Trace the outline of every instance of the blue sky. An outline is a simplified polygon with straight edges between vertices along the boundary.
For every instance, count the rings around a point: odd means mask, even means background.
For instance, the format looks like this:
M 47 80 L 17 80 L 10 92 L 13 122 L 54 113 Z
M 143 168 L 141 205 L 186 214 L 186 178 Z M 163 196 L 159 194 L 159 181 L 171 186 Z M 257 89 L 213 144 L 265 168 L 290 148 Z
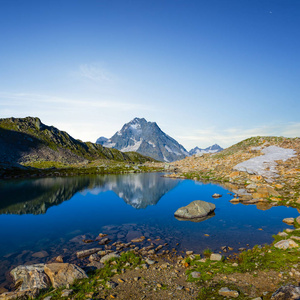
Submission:
M 94 142 L 100 136 L 110 137 L 126 123 L 135 117 L 142 117 L 158 123 L 162 130 L 177 140 L 188 149 L 196 146 L 206 147 L 214 143 L 227 147 L 246 138 L 257 135 L 300 136 L 300 0 L 88 0 L 0 0 L 0 118 L 12 117 L 38 116 L 46 125 L 53 125 L 79 139 Z

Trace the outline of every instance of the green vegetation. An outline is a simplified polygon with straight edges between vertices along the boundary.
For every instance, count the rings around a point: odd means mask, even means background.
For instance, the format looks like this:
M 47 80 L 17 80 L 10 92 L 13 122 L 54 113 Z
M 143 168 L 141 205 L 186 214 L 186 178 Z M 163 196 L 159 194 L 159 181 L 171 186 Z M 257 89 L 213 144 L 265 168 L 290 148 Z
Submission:
M 128 152 L 124 153 L 116 149 L 108 148 L 89 142 L 85 143 L 79 140 L 72 138 L 69 134 L 54 127 L 45 125 L 37 118 L 28 117 L 26 118 L 16 118 L 0 119 L 0 141 L 4 149 L 0 156 L 0 176 L 5 178 L 33 176 L 66 176 L 82 174 L 98 174 L 119 173 L 157 171 L 157 168 L 145 167 L 141 165 L 146 162 L 155 160 L 135 152 Z M 138 167 L 133 165 L 138 163 Z
M 107 285 L 107 283 L 114 275 L 122 273 L 122 269 L 133 269 L 140 265 L 144 263 L 141 257 L 136 255 L 133 252 L 129 251 L 122 254 L 120 258 L 113 258 L 105 263 L 104 267 L 98 270 L 92 271 L 88 273 L 89 277 L 88 278 L 76 281 L 69 289 L 73 290 L 72 297 L 74 299 L 87 299 L 87 297 L 93 298 L 100 291 L 106 291 L 108 294 L 110 289 Z M 48 296 L 52 296 L 51 300 L 62 299 L 65 298 L 61 296 L 62 292 L 67 287 L 63 287 L 58 289 L 53 290 L 52 288 L 40 294 L 37 299 L 42 299 Z
M 239 292 L 239 297 L 236 299 L 249 299 L 249 297 L 246 297 L 239 289 L 239 288 L 232 284 L 228 284 L 221 281 L 220 282 L 212 284 L 212 285 L 206 287 L 202 287 L 199 294 L 197 298 L 199 300 L 215 299 L 218 300 L 224 300 L 225 297 L 218 294 L 218 292 L 221 288 L 225 286 L 229 288 L 230 290 L 234 290 Z
M 226 275 L 236 273 L 255 272 L 259 270 L 274 270 L 280 272 L 287 271 L 295 264 L 299 264 L 300 255 L 299 248 L 294 248 L 286 250 L 275 248 L 273 244 L 281 240 L 290 238 L 292 236 L 296 236 L 300 238 L 300 230 L 294 230 L 285 237 L 274 235 L 274 242 L 272 245 L 254 246 L 253 248 L 235 255 L 227 257 L 224 261 L 211 261 L 209 258 L 204 261 L 200 261 L 200 257 L 196 256 L 192 259 L 188 257 L 186 261 L 190 266 L 189 270 L 187 270 L 188 280 L 194 282 L 196 281 L 202 284 L 212 280 L 216 274 L 222 274 Z M 200 278 L 193 278 L 190 274 L 194 271 L 200 272 L 201 274 Z M 210 255 L 211 251 L 207 249 L 202 253 L 206 256 Z

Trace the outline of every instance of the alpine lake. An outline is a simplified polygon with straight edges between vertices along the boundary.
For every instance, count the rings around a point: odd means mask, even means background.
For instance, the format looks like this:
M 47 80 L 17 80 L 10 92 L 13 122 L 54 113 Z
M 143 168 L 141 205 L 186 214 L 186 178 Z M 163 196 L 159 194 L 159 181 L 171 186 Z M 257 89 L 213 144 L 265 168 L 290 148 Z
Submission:
M 0 181 L 0 288 L 8 287 L 9 282 L 8 271 L 14 267 L 23 264 L 43 263 L 52 260 L 59 255 L 75 260 L 76 251 L 98 247 L 106 247 L 98 245 L 96 238 L 100 233 L 107 234 L 111 244 L 117 241 L 126 243 L 143 235 L 146 239 L 137 245 L 141 248 L 151 244 L 164 245 L 163 250 L 176 251 L 178 255 L 190 250 L 200 254 L 207 248 L 220 253 L 222 245 L 232 247 L 236 253 L 240 247 L 250 248 L 254 246 L 272 242 L 272 235 L 292 226 L 282 223 L 283 218 L 299 216 L 296 209 L 281 206 L 232 204 L 230 201 L 233 197 L 232 193 L 220 185 L 203 183 L 191 180 L 182 180 L 163 177 L 161 173 L 138 173 L 140 174 L 88 176 L 61 178 L 49 178 Z M 174 217 L 174 212 L 179 208 L 195 200 L 201 200 L 214 203 L 216 207 L 215 212 L 211 217 L 201 222 L 181 221 Z M 215 193 L 221 194 L 222 197 L 215 199 L 211 196 Z

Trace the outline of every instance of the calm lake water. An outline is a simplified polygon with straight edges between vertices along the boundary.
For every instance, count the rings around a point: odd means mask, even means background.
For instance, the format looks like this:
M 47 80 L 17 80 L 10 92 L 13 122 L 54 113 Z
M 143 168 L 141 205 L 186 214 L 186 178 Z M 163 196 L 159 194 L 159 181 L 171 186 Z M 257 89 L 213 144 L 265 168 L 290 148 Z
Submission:
M 95 238 L 100 232 L 109 234 L 109 238 L 114 242 L 119 240 L 126 242 L 142 235 L 153 240 L 158 239 L 169 244 L 169 249 L 175 248 L 180 251 L 193 250 L 198 253 L 207 248 L 219 251 L 221 246 L 230 246 L 236 249 L 240 247 L 252 246 L 272 242 L 272 235 L 290 226 L 283 223 L 282 219 L 286 217 L 295 217 L 299 215 L 296 209 L 281 207 L 273 207 L 269 209 L 252 205 L 233 204 L 228 201 L 232 199 L 229 191 L 218 185 L 201 183 L 190 180 L 180 180 L 161 177 L 159 173 L 142 174 L 90 176 L 67 178 L 54 178 L 8 181 L 0 181 L 0 271 L 0 283 L 5 281 L 5 272 L 13 265 L 28 263 L 44 262 L 60 254 L 66 254 L 80 250 L 99 246 L 97 242 L 87 245 L 81 240 Z M 186 205 L 195 200 L 202 200 L 211 202 L 216 205 L 215 216 L 200 223 L 176 220 L 173 213 L 180 207 Z M 214 193 L 223 194 L 221 198 L 217 199 L 211 198 Z M 35 253 L 43 250 L 47 252 L 44 258 Z

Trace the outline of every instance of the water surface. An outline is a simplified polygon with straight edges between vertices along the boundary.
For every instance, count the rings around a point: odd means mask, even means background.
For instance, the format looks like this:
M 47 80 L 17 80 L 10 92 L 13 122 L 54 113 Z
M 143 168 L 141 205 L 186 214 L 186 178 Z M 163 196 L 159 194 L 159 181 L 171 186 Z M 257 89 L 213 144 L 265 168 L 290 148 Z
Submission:
M 59 254 L 64 254 L 87 248 L 98 247 L 97 243 L 86 245 L 81 240 L 95 238 L 100 232 L 109 234 L 109 238 L 114 242 L 119 240 L 126 242 L 143 235 L 152 240 L 159 240 L 159 244 L 167 241 L 169 249 L 175 248 L 180 251 L 193 250 L 198 253 L 207 248 L 219 251 L 221 246 L 230 246 L 236 248 L 273 242 L 271 236 L 288 227 L 281 220 L 286 217 L 295 217 L 299 214 L 295 209 L 283 207 L 272 207 L 249 205 L 233 204 L 228 201 L 233 198 L 229 191 L 218 185 L 201 183 L 190 180 L 182 180 L 166 178 L 157 173 L 143 174 L 88 176 L 68 178 L 55 178 L 0 181 L 0 256 L 0 283 L 5 281 L 3 268 L 7 270 L 13 265 L 24 263 L 46 261 Z M 211 202 L 216 205 L 215 216 L 202 222 L 179 221 L 174 216 L 174 212 L 180 207 L 186 205 L 195 200 L 202 200 Z M 211 198 L 215 192 L 223 195 L 218 199 Z M 45 257 L 40 258 L 38 252 L 43 250 L 47 253 Z

